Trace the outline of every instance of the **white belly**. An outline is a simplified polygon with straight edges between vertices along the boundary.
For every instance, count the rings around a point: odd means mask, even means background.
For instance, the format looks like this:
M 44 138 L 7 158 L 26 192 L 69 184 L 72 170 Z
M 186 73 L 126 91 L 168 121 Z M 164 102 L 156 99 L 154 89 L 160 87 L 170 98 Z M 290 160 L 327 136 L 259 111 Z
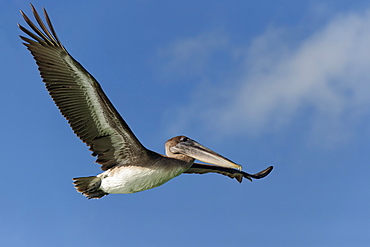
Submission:
M 143 167 L 129 166 L 131 167 L 118 167 L 111 171 L 107 171 L 102 173 L 97 177 L 103 177 L 100 188 L 105 192 L 113 194 L 123 194 L 133 193 L 153 188 L 161 185 L 173 178 L 179 175 L 184 171 L 180 166 L 179 169 L 169 172 L 162 169 L 154 169 Z

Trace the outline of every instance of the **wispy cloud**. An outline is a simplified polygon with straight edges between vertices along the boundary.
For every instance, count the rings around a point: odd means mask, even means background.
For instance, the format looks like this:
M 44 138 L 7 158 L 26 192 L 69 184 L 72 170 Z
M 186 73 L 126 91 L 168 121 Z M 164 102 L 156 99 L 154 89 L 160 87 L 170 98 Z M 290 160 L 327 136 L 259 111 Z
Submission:
M 214 30 L 214 31 L 203 33 L 195 37 L 181 39 L 176 41 L 164 49 L 159 50 L 159 55 L 161 59 L 162 68 L 160 72 L 162 77 L 172 77 L 175 70 L 177 77 L 188 76 L 195 76 L 203 74 L 205 70 L 209 65 L 211 57 L 220 50 L 224 50 L 228 43 L 228 39 L 226 34 L 220 30 Z
M 271 28 L 261 35 L 255 38 L 248 47 L 235 47 L 225 39 L 222 44 L 222 49 L 228 49 L 230 57 L 237 58 L 240 64 L 228 72 L 231 80 L 219 82 L 215 85 L 201 85 L 201 93 L 195 93 L 193 102 L 181 111 L 179 122 L 190 125 L 195 123 L 213 128 L 217 133 L 254 135 L 269 132 L 279 131 L 294 124 L 298 120 L 303 119 L 310 122 L 310 133 L 317 136 L 327 133 L 331 142 L 341 141 L 351 135 L 351 128 L 354 123 L 363 119 L 370 111 L 370 10 L 362 13 L 351 13 L 336 16 L 319 29 L 301 41 L 293 43 L 283 35 L 289 32 L 292 37 L 292 30 Z M 197 47 L 201 52 L 205 46 L 204 37 L 207 35 L 202 35 L 197 38 L 191 39 L 191 43 L 176 43 L 173 55 L 174 65 L 182 61 L 181 67 L 191 66 L 196 59 L 196 54 L 187 52 L 190 47 Z M 210 57 L 213 51 L 217 52 L 220 46 L 206 46 L 206 56 Z M 214 32 L 211 40 L 218 40 Z

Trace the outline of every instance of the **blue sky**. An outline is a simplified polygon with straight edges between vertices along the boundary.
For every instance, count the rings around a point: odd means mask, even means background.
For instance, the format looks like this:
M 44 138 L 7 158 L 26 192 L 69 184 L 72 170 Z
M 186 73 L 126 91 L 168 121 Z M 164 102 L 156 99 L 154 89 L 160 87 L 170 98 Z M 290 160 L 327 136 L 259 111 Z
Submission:
M 113 103 L 144 145 L 150 149 L 163 153 L 164 142 L 173 136 L 184 134 L 244 166 L 245 171 L 253 173 L 274 164 L 275 170 L 265 179 L 239 184 L 234 180 L 218 175 L 183 175 L 158 188 L 130 195 L 110 195 L 100 200 L 87 200 L 72 187 L 72 177 L 95 175 L 101 171 L 84 144 L 75 136 L 47 94 L 31 55 L 21 44 L 16 23 L 25 24 L 19 13 L 20 8 L 30 16 L 29 1 L 4 1 L 0 10 L 0 35 L 2 90 L 0 90 L 2 139 L 0 146 L 2 157 L 0 243 L 4 246 L 296 246 L 370 246 L 369 146 L 370 142 L 370 6 L 367 1 L 153 1 L 33 1 L 37 9 L 47 8 L 60 39 L 71 54 L 98 80 Z

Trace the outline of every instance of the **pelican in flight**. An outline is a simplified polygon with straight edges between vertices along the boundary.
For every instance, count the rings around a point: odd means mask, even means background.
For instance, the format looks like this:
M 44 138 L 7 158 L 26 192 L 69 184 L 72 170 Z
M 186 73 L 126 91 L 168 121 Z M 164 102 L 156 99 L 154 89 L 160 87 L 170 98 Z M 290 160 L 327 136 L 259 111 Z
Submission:
M 35 59 L 42 78 L 50 95 L 59 109 L 62 115 L 66 118 L 74 132 L 81 140 L 89 146 L 93 156 L 97 157 L 96 163 L 100 164 L 103 172 L 96 176 L 82 177 L 73 178 L 76 189 L 89 199 L 94 198 L 100 198 L 109 194 L 134 193 L 157 187 L 184 173 L 191 174 L 218 173 L 242 182 L 243 177 L 250 180 L 263 178 L 269 174 L 274 167 L 271 166 L 260 172 L 253 174 L 243 172 L 241 166 L 185 136 L 177 136 L 170 139 L 165 143 L 165 149 L 166 155 L 162 155 L 145 148 L 139 141 L 103 91 L 100 85 L 88 71 L 70 55 L 60 41 L 45 9 L 43 9 L 47 27 L 32 4 L 31 4 L 32 11 L 38 25 L 34 24 L 21 10 L 23 18 L 33 32 L 18 24 L 19 28 L 30 37 L 20 36 L 24 43 Z M 214 165 L 194 163 L 195 159 Z

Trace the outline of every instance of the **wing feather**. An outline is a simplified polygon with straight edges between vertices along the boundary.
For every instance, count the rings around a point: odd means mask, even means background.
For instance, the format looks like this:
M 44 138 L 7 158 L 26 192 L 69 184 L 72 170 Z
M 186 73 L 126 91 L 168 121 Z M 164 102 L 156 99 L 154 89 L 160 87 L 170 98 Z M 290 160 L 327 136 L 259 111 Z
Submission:
M 19 24 L 19 28 L 31 38 L 20 36 L 25 43 L 23 43 L 30 51 L 36 61 L 42 78 L 50 95 L 62 114 L 68 121 L 75 134 L 90 147 L 93 155 L 97 157 L 97 163 L 102 164 L 102 169 L 106 170 L 116 165 L 123 165 L 131 163 L 133 160 L 138 158 L 143 159 L 148 156 L 148 150 L 140 143 L 124 120 L 119 114 L 105 94 L 99 84 L 89 72 L 69 54 L 62 44 L 57 36 L 46 10 L 44 8 L 44 14 L 46 21 L 47 27 L 43 22 L 36 10 L 31 3 L 33 14 L 39 26 L 38 28 L 21 10 L 22 16 L 33 32 L 30 31 Z
M 240 184 L 242 181 L 243 177 L 248 179 L 248 180 L 252 181 L 252 178 L 256 179 L 260 179 L 266 176 L 272 171 L 273 167 L 271 166 L 260 172 L 255 174 L 251 174 L 241 171 L 235 169 L 222 167 L 213 165 L 194 163 L 188 170 L 183 173 L 192 174 L 218 173 L 227 176 L 233 179 L 234 177 Z

